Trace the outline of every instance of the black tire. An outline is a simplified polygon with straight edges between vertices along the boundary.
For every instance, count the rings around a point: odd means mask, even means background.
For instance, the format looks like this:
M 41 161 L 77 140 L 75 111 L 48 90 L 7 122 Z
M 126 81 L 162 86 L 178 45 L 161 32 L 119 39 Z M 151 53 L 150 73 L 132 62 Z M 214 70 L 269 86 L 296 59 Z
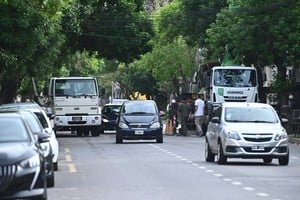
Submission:
M 116 138 L 116 144 L 122 143 L 123 142 L 122 138 Z
M 212 152 L 209 146 L 209 144 L 206 138 L 205 142 L 206 140 L 205 145 L 205 158 L 206 162 L 214 162 L 215 158 L 215 156 Z
M 227 158 L 228 157 L 224 156 L 222 145 L 220 140 L 218 146 L 217 162 L 219 164 L 226 164 L 227 160 Z
M 91 129 L 91 135 L 94 137 L 98 137 L 100 134 L 101 130 L 99 128 L 93 127 Z
M 285 166 L 289 164 L 289 152 L 287 155 L 278 159 L 279 163 L 279 165 L 285 165 Z
M 163 136 L 162 135 L 160 136 L 156 139 L 157 144 L 158 143 L 163 143 Z
M 263 162 L 267 164 L 271 163 L 273 159 L 271 158 L 263 158 Z

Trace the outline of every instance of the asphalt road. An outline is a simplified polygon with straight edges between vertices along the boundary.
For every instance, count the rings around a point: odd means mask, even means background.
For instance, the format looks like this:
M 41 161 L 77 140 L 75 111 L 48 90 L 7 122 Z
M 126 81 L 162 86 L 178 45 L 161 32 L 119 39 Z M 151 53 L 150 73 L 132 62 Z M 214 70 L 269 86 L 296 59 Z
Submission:
M 300 195 L 300 145 L 290 144 L 290 164 L 286 166 L 279 166 L 276 159 L 270 164 L 264 164 L 260 159 L 254 160 L 229 159 L 227 165 L 219 165 L 215 163 L 207 163 L 204 159 L 204 137 L 191 136 L 187 137 L 177 136 L 164 136 L 164 144 L 158 144 L 153 141 L 126 141 L 122 144 L 115 144 L 115 134 L 104 134 L 99 137 L 78 137 L 74 135 L 57 135 L 60 145 L 59 168 L 55 175 L 56 180 L 55 187 L 48 190 L 48 199 L 53 200 L 132 200 L 138 199 L 143 200 L 226 200 L 298 200 Z

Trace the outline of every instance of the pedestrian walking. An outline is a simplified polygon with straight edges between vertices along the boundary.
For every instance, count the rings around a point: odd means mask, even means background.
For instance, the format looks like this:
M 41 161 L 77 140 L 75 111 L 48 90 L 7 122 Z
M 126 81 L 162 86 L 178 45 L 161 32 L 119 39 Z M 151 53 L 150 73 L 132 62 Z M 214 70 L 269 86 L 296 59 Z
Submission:
M 179 105 L 178 112 L 180 116 L 181 130 L 181 132 L 183 136 L 187 136 L 187 130 L 188 132 L 187 123 L 188 119 L 190 115 L 191 113 L 192 115 L 192 109 L 191 104 L 187 102 L 185 98 L 183 98 L 183 100 L 181 104 Z
M 196 134 L 201 137 L 202 135 L 203 137 L 204 133 L 202 127 L 203 122 L 204 124 L 205 116 L 205 104 L 203 98 L 204 100 L 204 95 L 203 93 L 199 93 L 196 100 L 194 106 L 195 104 L 195 110 L 194 115 L 196 130 Z

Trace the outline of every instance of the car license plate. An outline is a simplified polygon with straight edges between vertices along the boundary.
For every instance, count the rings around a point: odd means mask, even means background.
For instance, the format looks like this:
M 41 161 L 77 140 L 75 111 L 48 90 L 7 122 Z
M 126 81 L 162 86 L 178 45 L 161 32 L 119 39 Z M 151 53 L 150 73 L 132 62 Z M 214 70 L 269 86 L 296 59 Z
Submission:
M 264 146 L 256 145 L 258 146 L 252 146 L 252 151 L 264 151 Z
M 135 135 L 143 135 L 144 133 L 144 131 L 142 130 L 135 130 Z
M 72 117 L 72 120 L 75 121 L 82 121 L 82 117 Z

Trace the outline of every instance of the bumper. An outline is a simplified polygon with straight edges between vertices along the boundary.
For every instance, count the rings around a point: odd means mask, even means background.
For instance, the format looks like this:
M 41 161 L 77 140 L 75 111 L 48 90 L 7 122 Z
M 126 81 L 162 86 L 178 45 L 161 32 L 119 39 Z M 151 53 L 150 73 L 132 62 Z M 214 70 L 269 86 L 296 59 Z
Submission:
M 2 196 L 2 195 L 1 193 L 0 198 L 1 200 L 16 199 L 30 198 L 41 197 L 46 196 L 46 190 L 44 189 L 35 189 L 31 190 L 28 190 L 20 191 L 11 195 L 6 196 Z
M 99 126 L 101 123 L 101 116 L 99 115 L 87 115 L 85 116 L 55 116 L 54 121 L 55 128 L 56 127 L 66 127 L 86 126 Z
M 116 120 L 112 120 L 114 121 L 104 122 L 102 120 L 102 122 L 101 126 L 103 130 L 116 130 Z
M 160 129 L 117 129 L 116 136 L 119 138 L 130 140 L 134 140 L 143 139 L 147 140 L 156 139 L 160 137 L 162 137 L 162 128 L 158 128 Z
M 41 172 L 42 168 L 38 169 L 39 168 L 32 169 L 28 170 L 24 170 L 20 172 L 18 172 L 14 178 L 8 182 L 3 182 L 0 184 L 6 185 L 6 189 L 4 191 L 0 190 L 0 199 L 15 199 L 34 198 L 38 197 L 42 199 L 41 197 L 45 197 L 47 195 L 46 182 L 46 178 L 45 173 Z
M 227 139 L 226 138 L 223 142 L 223 149 L 224 155 L 230 158 L 279 158 L 287 156 L 289 151 L 288 142 L 288 140 L 286 139 L 278 141 L 264 142 L 265 143 L 259 142 L 247 142 L 239 140 Z

